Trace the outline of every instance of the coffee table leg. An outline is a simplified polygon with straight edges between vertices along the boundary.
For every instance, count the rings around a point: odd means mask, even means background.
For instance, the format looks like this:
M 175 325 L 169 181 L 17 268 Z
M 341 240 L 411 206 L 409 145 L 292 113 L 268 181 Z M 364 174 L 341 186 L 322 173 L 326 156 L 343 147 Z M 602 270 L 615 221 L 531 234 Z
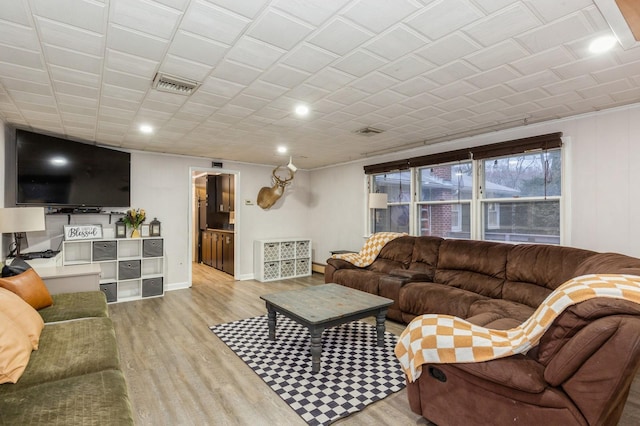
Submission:
M 268 317 L 268 334 L 269 340 L 276 340 L 276 311 L 268 304 L 267 303 Z
M 376 316 L 376 321 L 377 341 L 377 346 L 381 347 L 385 346 L 384 345 L 385 321 L 387 310 L 383 310 L 378 312 Z
M 310 349 L 312 357 L 312 373 L 318 373 L 320 370 L 320 363 L 322 348 L 322 335 L 324 328 L 317 327 L 311 327 L 310 330 L 311 337 L 310 344 Z

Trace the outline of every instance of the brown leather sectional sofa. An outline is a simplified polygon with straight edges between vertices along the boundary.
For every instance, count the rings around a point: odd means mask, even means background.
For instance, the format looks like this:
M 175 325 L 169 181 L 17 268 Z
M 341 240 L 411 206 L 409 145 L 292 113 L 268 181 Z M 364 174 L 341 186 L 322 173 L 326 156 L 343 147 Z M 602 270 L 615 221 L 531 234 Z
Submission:
M 423 373 L 417 381 L 407 386 L 411 410 L 440 425 L 507 424 L 552 424 L 601 425 L 616 424 L 620 418 L 632 382 L 640 364 L 640 306 L 631 302 L 608 299 L 592 299 L 571 307 L 558 317 L 537 346 L 526 354 L 481 363 L 424 365 Z M 394 299 L 387 318 L 407 323 L 416 316 L 431 313 L 455 315 L 475 324 L 497 329 L 508 329 L 521 325 L 553 290 L 570 278 L 592 273 L 619 273 L 640 275 L 640 259 L 614 253 L 600 253 L 576 248 L 545 245 L 515 245 L 491 242 L 404 236 L 387 243 L 371 266 L 362 269 L 340 259 L 327 259 L 325 280 Z

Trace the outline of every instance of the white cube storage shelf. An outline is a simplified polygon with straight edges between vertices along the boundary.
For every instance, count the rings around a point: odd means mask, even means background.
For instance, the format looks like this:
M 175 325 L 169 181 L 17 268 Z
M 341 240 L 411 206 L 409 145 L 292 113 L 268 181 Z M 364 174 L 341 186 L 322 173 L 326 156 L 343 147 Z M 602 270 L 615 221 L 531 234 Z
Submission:
M 100 280 L 100 287 L 105 293 L 110 303 L 162 296 L 164 292 L 164 262 L 163 239 L 156 237 L 150 238 L 63 241 L 63 265 L 72 265 L 92 263 L 99 265 L 101 269 Z
M 254 275 L 256 280 L 264 282 L 311 275 L 311 240 L 304 238 L 285 238 L 281 239 L 258 240 L 254 241 Z

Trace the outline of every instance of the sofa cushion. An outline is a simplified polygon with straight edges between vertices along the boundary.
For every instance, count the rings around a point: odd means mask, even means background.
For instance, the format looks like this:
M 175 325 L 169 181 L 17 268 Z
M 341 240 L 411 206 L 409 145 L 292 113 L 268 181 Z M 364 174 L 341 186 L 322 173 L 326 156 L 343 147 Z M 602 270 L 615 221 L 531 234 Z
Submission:
M 411 262 L 409 268 L 411 271 L 422 272 L 428 277 L 424 280 L 432 281 L 435 274 L 438 258 L 439 249 L 443 239 L 438 237 L 424 236 L 415 239 Z
M 413 315 L 432 314 L 444 314 L 456 316 L 464 319 L 468 317 L 469 308 L 474 302 L 486 299 L 486 297 L 472 292 L 442 284 L 423 282 L 413 282 L 403 286 L 399 293 L 400 295 L 399 306 L 402 311 Z
M 43 281 L 33 269 L 29 269 L 18 275 L 4 278 L 0 278 L 0 286 L 9 290 L 15 293 L 36 309 L 44 308 L 51 305 L 53 301 L 50 294 Z
M 378 295 L 379 293 L 379 279 L 388 275 L 384 273 L 371 271 L 363 269 L 358 270 L 350 269 L 336 270 L 333 275 L 333 282 L 348 287 Z
M 32 349 L 32 344 L 28 337 L 16 323 L 1 312 L 0 313 L 0 384 L 9 383 L 16 383 L 23 373 L 28 364 Z M 6 384 L 0 386 L 0 389 L 9 387 L 10 385 Z M 0 408 L 0 417 L 2 412 Z
M 2 395 L 0 399 L 0 424 L 14 425 L 41 424 L 74 424 L 88 426 L 116 426 L 133 425 L 130 404 L 127 395 L 126 384 L 122 372 L 115 370 L 107 370 L 99 372 L 77 376 L 24 388 L 6 395 Z
M 440 244 L 437 267 L 433 281 L 470 291 L 487 297 L 500 298 L 502 293 L 502 286 L 504 282 L 507 259 L 507 254 L 512 247 L 506 244 L 482 241 L 456 240 L 445 240 Z
M 64 293 L 52 295 L 53 305 L 39 310 L 38 312 L 46 323 L 50 322 L 70 320 L 78 318 L 99 317 L 108 317 L 108 308 L 105 294 L 101 291 L 92 291 L 88 292 Z
M 42 333 L 40 343 L 40 350 L 33 352 L 28 365 L 18 383 L 9 387 L 0 387 L 0 396 L 28 387 L 43 383 L 104 370 L 120 368 L 115 334 L 111 320 L 107 318 L 89 318 L 46 325 Z
M 518 325 L 527 320 L 536 310 L 526 305 L 511 301 L 498 299 L 487 299 L 474 302 L 470 307 L 468 316 L 473 317 L 480 314 L 487 313 L 494 314 L 495 318 L 492 321 L 503 318 L 514 319 L 518 324 Z
M 586 259 L 596 253 L 591 251 L 568 247 L 545 245 L 516 245 L 509 251 L 507 259 L 506 278 L 502 293 L 502 298 L 537 308 L 547 296 L 561 284 L 574 277 L 578 266 Z
M 399 237 L 387 243 L 381 250 L 376 259 L 367 269 L 371 271 L 387 273 L 394 269 L 407 269 L 411 261 L 414 245 L 415 237 L 407 236 Z
M 39 340 L 44 324 L 43 320 L 36 310 L 16 294 L 4 288 L 0 288 L 0 311 L 16 324 L 27 336 L 30 340 L 32 344 L 32 349 L 38 349 Z
M 640 259 L 616 253 L 598 253 L 588 257 L 584 261 L 580 263 L 575 271 L 575 276 L 580 276 L 590 274 L 619 274 L 617 273 L 626 274 L 640 275 Z

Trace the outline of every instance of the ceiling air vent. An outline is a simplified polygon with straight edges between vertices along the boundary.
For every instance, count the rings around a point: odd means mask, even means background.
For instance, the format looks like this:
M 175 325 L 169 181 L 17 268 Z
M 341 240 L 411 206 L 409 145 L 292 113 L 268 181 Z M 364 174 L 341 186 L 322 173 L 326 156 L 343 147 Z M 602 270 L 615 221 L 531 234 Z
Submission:
M 355 131 L 356 134 L 360 134 L 362 135 L 369 136 L 382 133 L 384 132 L 383 130 L 371 127 L 366 127 Z
M 200 83 L 196 81 L 174 76 L 167 74 L 157 73 L 153 80 L 153 84 L 152 87 L 160 91 L 185 95 L 190 95 L 199 87 Z

